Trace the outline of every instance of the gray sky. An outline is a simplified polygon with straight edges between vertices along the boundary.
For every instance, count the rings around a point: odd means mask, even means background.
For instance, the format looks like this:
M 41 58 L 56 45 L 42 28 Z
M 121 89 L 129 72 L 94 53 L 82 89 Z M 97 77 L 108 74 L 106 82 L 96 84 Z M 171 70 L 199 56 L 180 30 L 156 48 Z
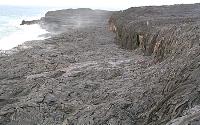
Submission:
M 48 6 L 52 7 L 54 6 L 59 7 L 78 8 L 83 7 L 81 8 L 88 7 L 86 8 L 101 9 L 110 9 L 114 10 L 121 9 L 126 9 L 130 7 L 138 6 L 157 5 L 166 5 L 188 3 L 200 3 L 200 0 L 0 0 L 0 5 L 8 5 L 27 6 Z

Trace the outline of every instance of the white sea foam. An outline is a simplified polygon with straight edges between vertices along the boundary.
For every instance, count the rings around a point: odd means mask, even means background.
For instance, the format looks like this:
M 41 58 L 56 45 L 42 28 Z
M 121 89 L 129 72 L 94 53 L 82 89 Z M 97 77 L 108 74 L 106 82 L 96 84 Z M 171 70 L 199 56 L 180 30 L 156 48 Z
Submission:
M 0 50 L 7 50 L 12 49 L 12 48 L 17 46 L 25 42 L 25 41 L 36 40 L 41 40 L 46 38 L 42 37 L 39 37 L 40 35 L 48 33 L 46 30 L 40 28 L 40 26 L 36 24 L 32 25 L 22 25 L 20 26 L 19 24 L 17 25 L 16 26 L 18 30 L 16 32 L 9 34 L 11 35 L 6 36 L 1 39 L 0 40 Z
M 44 39 L 44 34 L 49 33 L 45 30 L 40 28 L 40 26 L 36 24 L 34 25 L 25 25 L 21 26 L 20 23 L 24 20 L 28 21 L 40 19 L 42 17 L 44 17 L 45 13 L 50 10 L 56 10 L 56 8 L 47 8 L 41 7 L 43 8 L 37 7 L 24 7 L 4 6 L 0 6 L 0 50 L 9 50 L 16 46 L 20 45 L 26 41 L 35 40 L 39 40 Z
M 20 25 L 23 19 L 24 20 L 30 21 L 31 20 L 35 20 L 39 19 L 44 16 L 45 13 L 47 12 L 48 8 L 39 8 L 31 7 L 33 8 L 27 7 L 23 7 L 5 6 L 0 6 L 0 50 L 9 50 L 16 46 L 20 45 L 26 41 L 35 40 L 40 40 L 45 38 L 43 37 L 38 37 L 44 34 L 49 33 L 45 30 L 40 28 L 40 26 L 36 24 L 32 25 Z

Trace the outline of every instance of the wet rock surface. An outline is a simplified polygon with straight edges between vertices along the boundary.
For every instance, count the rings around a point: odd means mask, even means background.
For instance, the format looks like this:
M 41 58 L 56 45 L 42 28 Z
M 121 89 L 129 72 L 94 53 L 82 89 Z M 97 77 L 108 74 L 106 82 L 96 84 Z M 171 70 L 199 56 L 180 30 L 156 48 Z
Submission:
M 66 20 L 59 24 L 63 29 L 58 29 L 63 32 L 45 40 L 37 41 L 30 41 L 16 48 L 14 52 L 6 53 L 2 53 L 0 57 L 0 124 L 5 125 L 141 125 L 145 124 L 152 125 L 168 125 L 199 124 L 199 106 L 200 100 L 199 96 L 200 54 L 199 39 L 195 37 L 199 31 L 198 19 L 191 23 L 182 23 L 174 25 L 176 30 L 171 30 L 178 35 L 170 35 L 163 31 L 162 35 L 166 38 L 159 44 L 157 38 L 152 38 L 155 43 L 151 46 L 157 45 L 174 51 L 158 61 L 154 51 L 148 56 L 144 56 L 145 51 L 138 47 L 133 50 L 123 49 L 118 46 L 115 38 L 119 29 L 117 19 L 123 15 L 127 15 L 124 21 L 135 21 L 126 12 L 131 12 L 134 8 L 121 12 L 116 12 L 112 17 L 112 21 L 108 26 L 108 20 L 113 12 L 103 11 L 99 15 L 99 11 L 86 10 L 94 14 L 89 14 L 84 11 L 80 14 L 85 14 L 84 19 L 88 19 L 94 25 L 89 25 L 86 20 L 79 28 L 74 23 L 74 27 L 69 30 L 64 29 L 68 27 L 65 21 L 73 18 L 69 16 L 62 16 L 70 12 L 79 13 L 75 10 L 64 10 L 48 12 L 43 19 L 48 17 L 53 18 L 49 15 L 57 15 L 53 20 L 62 18 Z M 170 39 L 174 43 L 178 42 L 169 49 L 165 42 Z M 157 47 L 158 52 L 162 54 L 166 52 L 162 47 Z M 159 29 L 168 30 L 170 25 L 168 24 Z M 51 19 L 49 23 L 43 24 L 44 27 L 52 26 Z M 141 43 L 135 43 L 132 40 L 131 43 L 142 47 Z M 162 7 L 150 7 L 155 9 L 162 10 Z M 150 14 L 146 10 L 143 14 Z M 178 6 L 181 11 L 183 6 Z M 121 24 L 129 24 L 122 21 Z M 156 36 L 157 32 L 151 32 Z M 137 39 L 143 39 L 139 35 Z M 78 13 L 76 20 L 80 17 Z M 114 31 L 115 33 L 109 31 L 108 29 Z M 128 33 L 132 34 L 132 29 Z

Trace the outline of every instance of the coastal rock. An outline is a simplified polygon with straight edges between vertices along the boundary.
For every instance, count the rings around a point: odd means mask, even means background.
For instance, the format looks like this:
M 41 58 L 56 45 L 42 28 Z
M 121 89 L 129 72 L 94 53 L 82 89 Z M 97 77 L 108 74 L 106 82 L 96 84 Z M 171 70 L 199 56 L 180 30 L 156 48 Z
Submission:
M 166 58 L 175 53 L 182 48 L 182 50 L 186 50 L 190 47 L 199 44 L 198 35 L 198 29 L 194 29 L 197 27 L 200 20 L 199 14 L 200 10 L 200 4 L 195 4 L 193 5 L 181 5 L 167 6 L 155 7 L 153 6 L 130 8 L 124 11 L 117 12 L 113 14 L 109 20 L 109 24 L 110 30 L 116 33 L 117 43 L 123 48 L 133 50 L 138 48 L 142 50 L 145 55 L 154 55 L 156 61 L 162 61 Z M 190 31 L 186 34 L 184 34 L 186 30 Z M 186 40 L 188 42 L 182 42 Z
M 34 20 L 28 21 L 22 20 L 21 24 L 19 25 L 29 25 L 36 24 L 40 24 L 41 20 Z
M 101 21 L 100 23 L 102 17 L 105 18 L 109 18 L 108 14 L 106 13 L 111 13 L 109 14 L 113 13 L 108 11 L 102 10 L 94 10 L 87 8 L 80 8 L 78 9 L 67 9 L 54 11 L 50 11 L 46 13 L 44 18 L 40 19 L 45 22 L 44 23 L 43 27 L 49 31 L 54 32 L 59 32 L 68 31 L 71 29 L 75 29 L 83 27 L 87 27 L 91 26 L 102 25 Z
M 200 122 L 193 119 L 199 119 L 199 111 L 195 114 L 185 116 L 184 112 L 194 107 L 199 105 L 199 97 L 197 93 L 199 93 L 199 74 L 195 70 L 199 70 L 199 64 L 197 60 L 199 60 L 199 47 L 200 39 L 199 41 L 200 24 L 199 26 L 200 19 L 199 15 L 200 9 L 199 10 L 200 4 L 190 4 L 186 5 L 162 6 L 158 7 L 152 6 L 146 7 L 142 7 L 130 8 L 124 11 L 117 12 L 112 15 L 109 21 L 109 25 L 111 30 L 116 34 L 117 43 L 121 48 L 133 50 L 140 50 L 144 55 L 153 57 L 153 63 L 157 65 L 158 67 L 162 65 L 163 68 L 157 68 L 166 73 L 158 75 L 157 78 L 160 79 L 156 82 L 154 84 L 156 91 L 160 91 L 160 94 L 156 94 L 153 90 L 147 90 L 153 99 L 155 102 L 152 107 L 151 104 L 147 104 L 147 109 L 137 115 L 144 117 L 143 121 L 135 124 L 141 124 L 162 125 L 167 123 L 167 121 L 172 120 L 177 118 L 179 122 L 171 123 L 174 125 L 192 124 L 192 122 L 195 124 L 200 124 Z M 168 71 L 164 69 L 169 68 Z M 196 72 L 194 76 L 193 72 Z M 154 93 L 151 95 L 150 93 Z
M 114 12 L 86 9 L 72 9 L 53 11 L 49 12 L 41 19 L 44 23 L 40 25 L 55 34 L 51 38 L 26 42 L 24 45 L 29 47 L 23 49 L 16 47 L 15 51 L 7 55 L 3 54 L 0 58 L 0 124 L 7 125 L 88 125 L 167 125 L 174 124 L 172 125 L 188 124 L 200 124 L 199 120 L 200 90 L 200 54 L 199 37 L 200 29 L 199 20 L 200 4 L 192 5 L 157 6 L 145 7 L 137 7 L 122 11 Z

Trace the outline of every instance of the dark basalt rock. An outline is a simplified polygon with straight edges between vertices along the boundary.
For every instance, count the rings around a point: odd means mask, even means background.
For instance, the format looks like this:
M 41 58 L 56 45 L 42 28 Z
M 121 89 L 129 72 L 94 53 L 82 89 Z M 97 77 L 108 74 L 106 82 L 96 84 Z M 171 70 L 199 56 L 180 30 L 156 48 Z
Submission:
M 186 31 L 188 27 L 192 28 L 197 27 L 199 21 L 200 23 L 200 15 L 199 17 L 200 9 L 200 4 L 188 4 L 190 5 L 185 5 L 163 6 L 158 7 L 150 6 L 142 7 L 130 8 L 124 11 L 117 12 L 112 15 L 109 21 L 110 30 L 116 33 L 116 38 L 120 47 L 127 49 L 133 50 L 138 48 L 142 50 L 145 55 L 154 55 L 156 60 L 160 62 L 174 53 L 181 47 L 185 50 L 190 46 L 194 44 L 198 44 L 198 42 L 194 42 L 193 37 L 188 38 L 188 34 L 198 38 L 198 30 L 195 30 L 189 34 L 190 33 L 183 35 L 179 34 Z M 187 44 L 181 41 L 188 41 Z
M 81 28 L 90 26 L 94 26 L 98 24 L 103 24 L 99 21 L 103 20 L 100 18 L 109 18 L 108 15 L 108 13 L 113 13 L 108 11 L 102 10 L 94 10 L 87 8 L 80 8 L 78 9 L 67 9 L 54 11 L 50 11 L 46 13 L 44 18 L 42 18 L 42 20 L 44 23 L 45 24 L 41 26 L 51 32 L 61 32 L 68 31 L 71 29 Z
M 42 21 L 39 20 L 36 20 L 28 21 L 22 20 L 21 24 L 19 25 L 27 25 L 38 24 Z
M 200 117 L 199 108 L 199 78 L 196 76 L 200 77 L 198 72 L 199 70 L 199 64 L 197 60 L 199 60 L 199 45 L 200 41 L 199 37 L 200 27 L 199 22 L 200 24 L 200 4 L 190 4 L 186 5 L 160 6 L 135 7 L 114 13 L 109 20 L 109 29 L 115 33 L 116 35 L 117 44 L 122 48 L 132 50 L 140 50 L 144 55 L 153 57 L 153 63 L 163 66 L 160 70 L 171 67 L 163 74 L 165 75 L 157 75 L 158 80 L 155 84 L 156 91 L 160 91 L 162 93 L 157 94 L 152 90 L 147 90 L 155 102 L 154 102 L 152 106 L 149 103 L 146 110 L 138 114 L 138 119 L 143 118 L 134 124 L 160 125 L 164 125 L 170 120 L 175 120 L 168 123 L 168 125 L 174 125 L 200 124 L 200 121 L 193 122 Z M 197 112 L 192 112 L 191 110 L 195 110 Z M 161 97 L 159 99 L 155 96 Z
M 199 38 L 200 30 L 199 16 L 200 10 L 200 4 L 192 5 L 156 6 L 131 8 L 126 10 L 113 13 L 114 12 L 86 9 L 71 9 L 54 11 L 48 12 L 42 19 L 40 25 L 49 31 L 56 32 L 52 37 L 41 41 L 31 41 L 27 42 L 22 46 L 16 47 L 15 52 L 2 54 L 0 60 L 0 124 L 7 125 L 97 125 L 175 125 L 194 124 L 199 125 L 200 109 L 200 42 Z

